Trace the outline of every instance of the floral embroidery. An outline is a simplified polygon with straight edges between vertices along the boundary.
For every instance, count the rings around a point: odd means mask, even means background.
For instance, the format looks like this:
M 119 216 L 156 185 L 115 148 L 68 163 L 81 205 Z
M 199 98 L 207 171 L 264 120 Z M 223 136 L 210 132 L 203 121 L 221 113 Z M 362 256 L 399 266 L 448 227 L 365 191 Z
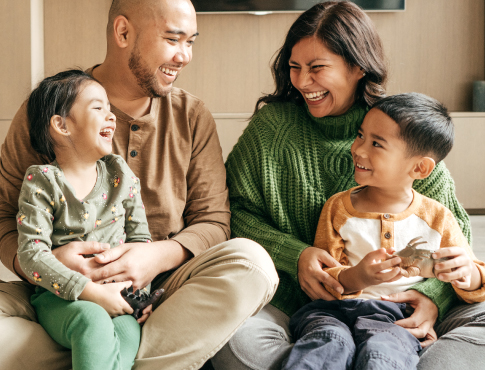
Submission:
M 118 186 L 120 182 L 120 178 L 117 176 L 116 175 L 113 181 L 113 185 L 114 187 L 118 187 Z
M 107 199 L 107 195 L 108 194 L 104 193 L 103 192 L 102 197 L 105 201 Z
M 58 295 L 60 294 L 59 290 L 60 290 L 61 285 L 57 283 L 53 282 L 55 283 L 51 283 L 51 286 L 55 289 L 55 293 Z
M 84 220 L 88 220 L 89 216 L 89 212 L 85 212 L 82 216 Z
M 33 279 L 36 282 L 41 282 L 42 280 L 42 279 L 39 273 L 38 272 L 34 272 L 32 273 Z
M 22 221 L 26 218 L 26 216 L 22 214 L 22 215 L 19 216 L 17 220 L 19 225 L 22 225 Z
M 60 202 L 63 203 L 67 200 L 66 199 L 64 195 L 62 194 L 60 198 Z
M 44 174 L 45 173 L 46 173 L 50 170 L 46 167 L 42 170 Z
M 43 228 L 40 227 L 36 228 L 36 231 L 37 235 L 41 235 L 42 233 L 42 229 Z
M 29 175 L 28 173 L 27 180 L 30 181 L 31 181 L 33 177 L 34 176 L 30 173 Z
M 101 223 L 101 219 L 97 219 L 95 222 L 95 227 L 99 226 Z

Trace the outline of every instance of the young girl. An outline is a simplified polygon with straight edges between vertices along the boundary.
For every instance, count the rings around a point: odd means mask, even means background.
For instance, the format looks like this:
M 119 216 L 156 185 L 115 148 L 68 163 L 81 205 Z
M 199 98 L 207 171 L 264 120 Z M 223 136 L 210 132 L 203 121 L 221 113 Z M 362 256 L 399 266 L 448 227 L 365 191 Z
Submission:
M 39 153 L 54 161 L 49 165 L 31 166 L 26 173 L 20 195 L 18 220 L 19 242 L 18 257 L 22 270 L 39 285 L 31 299 L 40 323 L 54 340 L 65 347 L 72 349 L 72 369 L 131 369 L 140 343 L 140 324 L 130 314 L 134 311 L 120 294 L 121 290 L 130 286 L 132 282 L 117 282 L 101 285 L 59 263 L 50 250 L 73 241 L 95 241 L 107 243 L 114 247 L 125 242 L 150 242 L 151 238 L 141 197 L 139 181 L 122 158 L 111 154 L 113 134 L 116 128 L 116 118 L 110 111 L 110 105 L 104 88 L 88 74 L 78 70 L 70 70 L 45 79 L 30 95 L 27 107 L 32 147 Z

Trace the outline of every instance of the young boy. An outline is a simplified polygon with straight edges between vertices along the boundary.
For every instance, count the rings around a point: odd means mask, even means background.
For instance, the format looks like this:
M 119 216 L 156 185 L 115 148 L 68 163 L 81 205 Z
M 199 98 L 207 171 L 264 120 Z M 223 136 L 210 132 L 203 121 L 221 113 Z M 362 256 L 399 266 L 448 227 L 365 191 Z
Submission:
M 339 281 L 344 290 L 340 292 L 324 286 L 338 300 L 330 301 L 317 300 L 303 307 L 291 318 L 290 327 L 296 343 L 283 369 L 351 369 L 354 363 L 355 369 L 416 369 L 421 343 L 406 330 L 393 322 L 406 317 L 405 305 L 380 300 L 382 296 L 406 290 L 423 278 L 419 276 L 407 278 L 401 276 L 400 257 L 389 258 L 391 254 L 404 248 L 413 239 L 419 236 L 428 243 L 419 245 L 420 249 L 436 250 L 442 248 L 447 249 L 433 254 L 433 258 L 445 257 L 450 259 L 434 265 L 434 274 L 438 279 L 452 283 L 457 295 L 468 303 L 485 301 L 485 264 L 476 259 L 451 212 L 439 203 L 415 192 L 412 187 L 414 181 L 428 177 L 437 163 L 449 153 L 453 144 L 453 124 L 445 108 L 437 101 L 422 94 L 408 93 L 388 97 L 376 103 L 366 116 L 351 149 L 355 170 L 355 180 L 361 186 L 334 195 L 325 203 L 317 229 L 314 245 L 329 252 L 342 266 L 323 269 Z

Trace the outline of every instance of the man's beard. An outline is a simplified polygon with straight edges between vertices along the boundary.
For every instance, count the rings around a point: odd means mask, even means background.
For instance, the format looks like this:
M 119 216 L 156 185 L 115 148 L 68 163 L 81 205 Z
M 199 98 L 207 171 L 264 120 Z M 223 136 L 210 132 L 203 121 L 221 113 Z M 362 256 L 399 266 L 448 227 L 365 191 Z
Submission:
M 152 98 L 163 97 L 167 96 L 172 90 L 171 86 L 165 88 L 161 86 L 157 79 L 155 75 L 152 74 L 142 57 L 138 47 L 137 42 L 135 42 L 135 45 L 129 59 L 129 63 L 128 65 L 131 71 L 135 77 L 137 81 L 139 86 L 141 87 L 148 97 Z

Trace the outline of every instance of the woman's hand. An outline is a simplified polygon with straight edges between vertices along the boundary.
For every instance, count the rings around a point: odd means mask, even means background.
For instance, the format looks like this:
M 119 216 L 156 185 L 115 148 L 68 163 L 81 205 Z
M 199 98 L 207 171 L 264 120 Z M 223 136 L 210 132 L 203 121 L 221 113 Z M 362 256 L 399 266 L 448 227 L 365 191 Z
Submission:
M 323 270 L 324 267 L 334 267 L 341 266 L 339 262 L 334 259 L 329 253 L 319 248 L 313 247 L 307 247 L 301 254 L 298 263 L 298 279 L 302 289 L 312 300 L 321 299 L 329 301 L 336 299 L 324 288 L 323 283 L 329 286 L 340 293 L 343 293 L 343 288 L 339 282 Z
M 121 290 L 128 288 L 132 285 L 131 281 L 126 281 L 124 282 L 105 284 L 102 285 L 91 282 L 88 283 L 79 297 L 80 299 L 93 302 L 99 305 L 105 309 L 111 317 L 115 317 L 126 314 L 133 314 L 133 309 L 125 300 L 121 295 Z
M 436 259 L 443 258 L 448 258 L 448 260 L 443 262 L 438 263 L 434 266 L 435 270 L 435 274 L 438 279 L 445 282 L 450 282 L 455 286 L 461 289 L 472 291 L 481 288 L 481 277 L 477 267 L 464 248 L 458 247 L 439 248 L 432 256 Z
M 409 290 L 404 292 L 392 294 L 388 296 L 382 296 L 381 298 L 386 301 L 407 303 L 414 308 L 414 313 L 409 317 L 395 322 L 395 324 L 399 325 L 407 330 L 418 339 L 427 338 L 421 343 L 422 347 L 426 347 L 437 339 L 436 333 L 434 331 L 433 327 L 438 317 L 438 308 L 431 299 L 420 293 L 414 290 Z

